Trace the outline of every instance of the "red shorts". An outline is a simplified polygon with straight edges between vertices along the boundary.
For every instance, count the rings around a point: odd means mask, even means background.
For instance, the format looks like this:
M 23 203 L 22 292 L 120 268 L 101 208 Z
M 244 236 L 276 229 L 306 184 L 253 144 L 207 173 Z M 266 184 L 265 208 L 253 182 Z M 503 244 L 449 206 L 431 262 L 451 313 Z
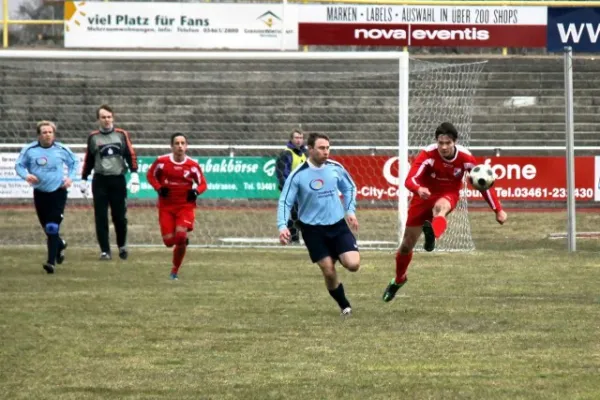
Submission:
M 195 208 L 189 207 L 181 207 L 179 208 L 159 208 L 159 221 L 161 233 L 162 236 L 169 234 L 175 233 L 177 225 L 178 226 L 187 228 L 188 232 L 193 231 L 195 219 Z
M 450 211 L 454 210 L 458 203 L 459 199 L 459 193 L 441 193 L 437 194 L 432 194 L 428 199 L 424 200 L 415 194 L 412 199 L 409 206 L 406 226 L 413 227 L 422 226 L 425 221 L 431 221 L 433 217 L 433 209 L 437 201 L 441 198 L 447 199 L 450 203 L 451 207 Z

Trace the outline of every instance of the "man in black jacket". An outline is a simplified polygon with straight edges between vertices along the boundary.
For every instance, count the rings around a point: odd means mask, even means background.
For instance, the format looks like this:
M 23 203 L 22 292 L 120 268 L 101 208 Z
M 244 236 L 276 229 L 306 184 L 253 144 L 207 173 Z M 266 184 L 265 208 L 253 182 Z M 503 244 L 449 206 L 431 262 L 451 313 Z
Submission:
M 308 154 L 306 146 L 304 144 L 304 135 L 302 131 L 298 129 L 294 129 L 290 135 L 290 137 L 285 149 L 278 157 L 276 165 L 276 171 L 279 190 L 281 191 L 289 174 L 300 165 L 305 162 Z M 296 204 L 292 209 L 290 219 L 288 222 L 288 228 L 291 234 L 291 243 L 299 243 L 299 232 L 295 224 L 298 217 L 298 209 Z
M 89 135 L 82 173 L 82 180 L 80 188 L 83 195 L 87 197 L 89 187 L 87 179 L 94 169 L 92 188 L 97 239 L 101 250 L 100 260 L 108 260 L 112 259 L 109 240 L 108 209 L 110 205 L 112 219 L 115 229 L 120 259 L 127 259 L 128 251 L 126 246 L 127 240 L 127 224 L 126 211 L 127 185 L 125 175 L 128 168 L 131 172 L 130 189 L 132 194 L 138 193 L 140 185 L 137 170 L 137 158 L 127 131 L 114 127 L 113 111 L 109 105 L 102 105 L 96 110 L 100 128 Z

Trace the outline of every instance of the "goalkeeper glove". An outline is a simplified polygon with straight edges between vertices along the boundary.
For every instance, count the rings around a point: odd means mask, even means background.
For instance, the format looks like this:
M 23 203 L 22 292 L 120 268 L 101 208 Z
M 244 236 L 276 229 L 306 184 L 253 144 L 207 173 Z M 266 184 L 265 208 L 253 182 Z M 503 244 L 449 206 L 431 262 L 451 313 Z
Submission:
M 188 192 L 187 197 L 187 201 L 190 202 L 195 202 L 198 196 L 198 191 L 197 193 L 196 189 L 190 189 Z
M 87 180 L 81 180 L 80 183 L 79 188 L 84 198 L 87 198 L 89 194 L 89 185 Z
M 158 191 L 160 197 L 166 198 L 167 197 L 169 192 L 169 188 L 167 187 L 160 187 Z
M 129 183 L 130 189 L 131 194 L 135 194 L 139 192 L 140 188 L 140 186 L 139 177 L 137 172 L 132 172 L 131 174 L 131 178 Z

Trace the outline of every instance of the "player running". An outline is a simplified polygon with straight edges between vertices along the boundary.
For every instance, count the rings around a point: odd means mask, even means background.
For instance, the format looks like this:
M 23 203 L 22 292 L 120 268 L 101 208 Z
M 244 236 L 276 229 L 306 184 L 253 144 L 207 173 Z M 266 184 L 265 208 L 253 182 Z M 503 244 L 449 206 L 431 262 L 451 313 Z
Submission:
M 171 143 L 172 153 L 158 157 L 152 164 L 147 173 L 147 179 L 150 184 L 158 193 L 159 197 L 158 201 L 159 223 L 164 244 L 168 247 L 173 247 L 173 264 L 170 275 L 171 280 L 178 280 L 178 273 L 185 255 L 187 246 L 189 242 L 187 236 L 194 228 L 196 202 L 197 196 L 203 193 L 207 188 L 207 184 L 204 178 L 201 168 L 198 163 L 186 155 L 188 143 L 185 135 L 181 133 L 176 133 L 171 136 Z
M 320 267 L 329 293 L 339 306 L 343 317 L 351 316 L 352 308 L 345 294 L 344 287 L 339 278 L 335 266 L 338 260 L 348 271 L 355 272 L 360 268 L 360 256 L 356 240 L 348 225 L 357 231 L 358 221 L 355 214 L 356 200 L 356 186 L 349 174 L 341 164 L 329 159 L 330 141 L 327 135 L 319 133 L 310 133 L 307 142 L 309 158 L 294 170 L 286 180 L 279 199 L 277 217 L 280 244 L 287 245 L 292 237 L 287 225 L 293 206 L 298 203 L 298 221 L 311 261 Z M 343 194 L 343 203 L 340 199 L 338 191 Z
M 67 197 L 67 191 L 75 178 L 78 164 L 77 158 L 67 146 L 56 141 L 56 125 L 50 121 L 40 121 L 37 125 L 38 140 L 30 143 L 22 149 L 15 164 L 16 173 L 34 188 L 33 194 L 35 209 L 40 223 L 47 237 L 47 261 L 42 268 L 49 274 L 53 274 L 55 270 L 55 264 L 62 264 L 65 258 L 64 254 L 67 244 L 60 236 L 60 227 L 63 220 Z M 65 164 L 69 170 L 65 177 L 64 168 Z
M 383 301 L 388 302 L 395 298 L 396 293 L 407 281 L 407 270 L 413 255 L 413 249 L 423 231 L 425 239 L 424 249 L 429 252 L 433 251 L 435 247 L 435 241 L 445 232 L 447 225 L 446 216 L 457 206 L 460 196 L 460 191 L 463 186 L 463 175 L 476 166 L 476 160 L 466 148 L 456 144 L 458 133 L 455 127 L 450 122 L 443 122 L 435 131 L 436 143 L 430 145 L 420 152 L 413 162 L 404 185 L 414 194 L 410 203 L 404 236 L 399 249 L 396 254 L 396 276 L 388 285 L 383 295 Z M 507 219 L 507 214 L 503 210 L 494 191 L 489 189 L 481 192 L 483 197 L 495 213 L 497 222 L 503 224 Z

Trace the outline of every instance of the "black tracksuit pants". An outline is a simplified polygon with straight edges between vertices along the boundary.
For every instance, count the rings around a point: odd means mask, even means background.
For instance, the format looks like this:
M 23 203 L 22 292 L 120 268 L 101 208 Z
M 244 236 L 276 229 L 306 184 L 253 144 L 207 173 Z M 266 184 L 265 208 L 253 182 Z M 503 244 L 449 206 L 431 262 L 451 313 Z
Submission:
M 34 188 L 33 196 L 36 212 L 39 221 L 47 236 L 47 242 L 48 256 L 47 263 L 55 265 L 56 258 L 58 253 L 63 247 L 63 242 L 58 230 L 56 233 L 48 233 L 47 224 L 53 223 L 59 226 L 62 222 L 67 199 L 67 190 L 60 188 L 52 192 L 43 192 Z
M 127 195 L 126 180 L 124 175 L 106 175 L 94 174 L 92 182 L 92 189 L 94 204 L 94 209 L 96 232 L 98 243 L 102 252 L 110 253 L 108 211 L 110 206 L 112 220 L 115 229 L 117 246 L 122 247 L 126 245 L 127 233 L 127 217 L 126 219 L 127 207 L 126 201 Z

